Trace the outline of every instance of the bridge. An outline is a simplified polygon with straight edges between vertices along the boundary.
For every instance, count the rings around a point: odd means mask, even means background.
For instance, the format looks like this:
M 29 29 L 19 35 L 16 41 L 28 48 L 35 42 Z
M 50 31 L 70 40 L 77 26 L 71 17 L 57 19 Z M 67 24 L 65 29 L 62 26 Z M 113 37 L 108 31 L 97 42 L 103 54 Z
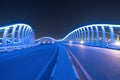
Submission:
M 62 41 L 69 42 L 67 41 L 73 42 L 77 42 L 82 44 L 86 44 L 94 46 L 109 47 L 114 47 L 114 45 L 117 49 L 117 44 L 119 49 L 120 41 L 120 25 L 116 25 L 104 24 L 92 24 L 94 25 L 90 25 L 84 26 L 74 30 L 67 35 L 62 39 L 60 40 Z
M 26 24 L 12 24 L 14 25 L 3 26 L 5 27 L 0 27 L 0 35 L 1 33 L 0 40 L 1 38 L 0 47 L 0 80 L 120 80 L 120 29 L 120 25 L 104 24 L 95 24 L 83 26 L 72 31 L 63 38 L 58 40 L 55 39 L 50 37 L 43 37 L 35 40 L 35 36 L 34 31 L 31 26 L 30 26 Z

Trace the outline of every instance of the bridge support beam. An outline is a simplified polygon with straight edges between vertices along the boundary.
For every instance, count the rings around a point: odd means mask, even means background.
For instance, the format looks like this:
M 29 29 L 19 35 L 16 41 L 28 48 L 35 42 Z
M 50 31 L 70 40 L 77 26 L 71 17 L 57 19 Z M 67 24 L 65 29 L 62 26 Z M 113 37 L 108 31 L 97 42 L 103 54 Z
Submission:
M 11 45 L 17 44 L 15 42 L 15 34 L 17 26 L 13 26 L 12 33 L 12 40 Z
M 81 35 L 81 42 L 83 39 L 83 32 L 82 28 L 80 29 L 82 37 Z
M 90 41 L 90 34 L 89 27 L 85 27 L 87 28 L 87 32 L 88 38 L 87 36 L 88 45 Z
M 96 46 L 100 45 L 99 44 L 99 35 L 98 26 L 95 26 L 96 32 Z
M 79 30 L 77 30 L 77 40 L 79 40 Z
M 104 47 L 106 44 L 106 37 L 105 30 L 104 26 L 101 26 L 102 30 L 102 46 Z
M 19 27 L 17 35 L 17 43 L 18 45 L 21 44 L 21 31 L 23 27 L 21 26 L 17 26 Z
M 110 43 L 114 43 L 114 31 L 112 26 L 109 26 L 110 32 Z
M 78 39 L 80 42 L 80 32 L 78 28 Z
M 25 31 L 26 27 L 23 27 L 22 32 L 22 38 L 21 38 L 22 40 L 22 44 L 24 44 L 24 40 L 25 36 L 24 38 L 25 34 Z
M 2 46 L 6 46 L 7 44 L 7 39 L 8 41 L 7 36 L 9 29 L 10 28 L 6 27 L 3 34 L 2 45 Z
M 91 45 L 95 44 L 94 43 L 94 33 L 92 25 L 90 28 L 91 30 L 91 35 L 92 33 L 91 38 Z
M 79 29 L 79 40 L 81 41 L 82 36 L 81 29 Z
M 86 41 L 86 32 L 85 27 L 83 27 L 84 37 L 84 39 L 82 40 Z

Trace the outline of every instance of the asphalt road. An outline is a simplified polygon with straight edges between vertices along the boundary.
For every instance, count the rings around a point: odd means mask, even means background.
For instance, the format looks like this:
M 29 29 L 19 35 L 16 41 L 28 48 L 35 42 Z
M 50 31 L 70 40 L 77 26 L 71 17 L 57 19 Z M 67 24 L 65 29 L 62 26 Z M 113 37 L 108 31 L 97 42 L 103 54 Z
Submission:
M 38 74 L 42 71 L 45 66 L 50 59 L 53 54 L 55 53 L 56 47 L 57 46 L 50 44 L 52 45 L 41 45 L 39 46 L 26 49 L 22 49 L 22 50 L 15 51 L 4 53 L 0 53 L 0 80 L 34 80 Z
M 76 58 L 79 62 L 84 68 L 86 70 L 93 80 L 120 80 L 120 49 L 119 51 L 117 50 L 108 49 L 95 47 L 86 46 L 74 44 L 69 44 L 71 45 L 63 45 L 67 48 L 71 51 L 71 52 Z

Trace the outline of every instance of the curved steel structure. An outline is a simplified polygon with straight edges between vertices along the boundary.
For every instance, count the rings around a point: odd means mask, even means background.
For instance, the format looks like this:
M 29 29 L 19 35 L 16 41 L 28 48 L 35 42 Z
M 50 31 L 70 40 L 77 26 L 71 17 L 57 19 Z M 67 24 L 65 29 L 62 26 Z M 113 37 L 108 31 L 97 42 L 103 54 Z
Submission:
M 53 43 L 57 41 L 57 40 L 51 37 L 42 37 L 34 41 L 37 43 Z
M 93 24 L 91 25 L 83 26 L 74 30 L 67 35 L 62 39 L 61 40 L 61 41 L 65 41 L 66 43 L 66 41 L 79 42 L 86 44 L 100 46 L 106 46 L 115 44 L 116 45 L 120 45 L 120 25 L 104 24 Z
M 26 24 L 12 24 L 14 25 L 3 26 L 5 27 L 0 27 L 0 45 L 3 46 L 7 46 L 22 45 L 30 44 L 34 43 L 34 32 L 32 28 L 30 28 L 32 27 Z

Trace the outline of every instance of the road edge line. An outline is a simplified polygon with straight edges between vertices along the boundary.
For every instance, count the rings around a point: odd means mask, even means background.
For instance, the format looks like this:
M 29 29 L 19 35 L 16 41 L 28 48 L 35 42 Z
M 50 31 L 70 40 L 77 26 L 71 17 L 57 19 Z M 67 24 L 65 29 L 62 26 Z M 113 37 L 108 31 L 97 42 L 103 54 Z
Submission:
M 79 66 L 83 73 L 86 77 L 89 80 L 92 80 L 92 78 L 90 76 L 87 71 L 83 67 L 75 57 L 69 49 L 65 48 L 67 52 L 68 51 L 68 56 L 70 56 L 69 54 L 71 54 L 72 56 L 74 58 L 79 67 Z M 72 64 L 74 65 L 73 63 Z M 75 67 L 75 66 L 74 67 Z M 76 68 L 75 69 L 76 69 Z

